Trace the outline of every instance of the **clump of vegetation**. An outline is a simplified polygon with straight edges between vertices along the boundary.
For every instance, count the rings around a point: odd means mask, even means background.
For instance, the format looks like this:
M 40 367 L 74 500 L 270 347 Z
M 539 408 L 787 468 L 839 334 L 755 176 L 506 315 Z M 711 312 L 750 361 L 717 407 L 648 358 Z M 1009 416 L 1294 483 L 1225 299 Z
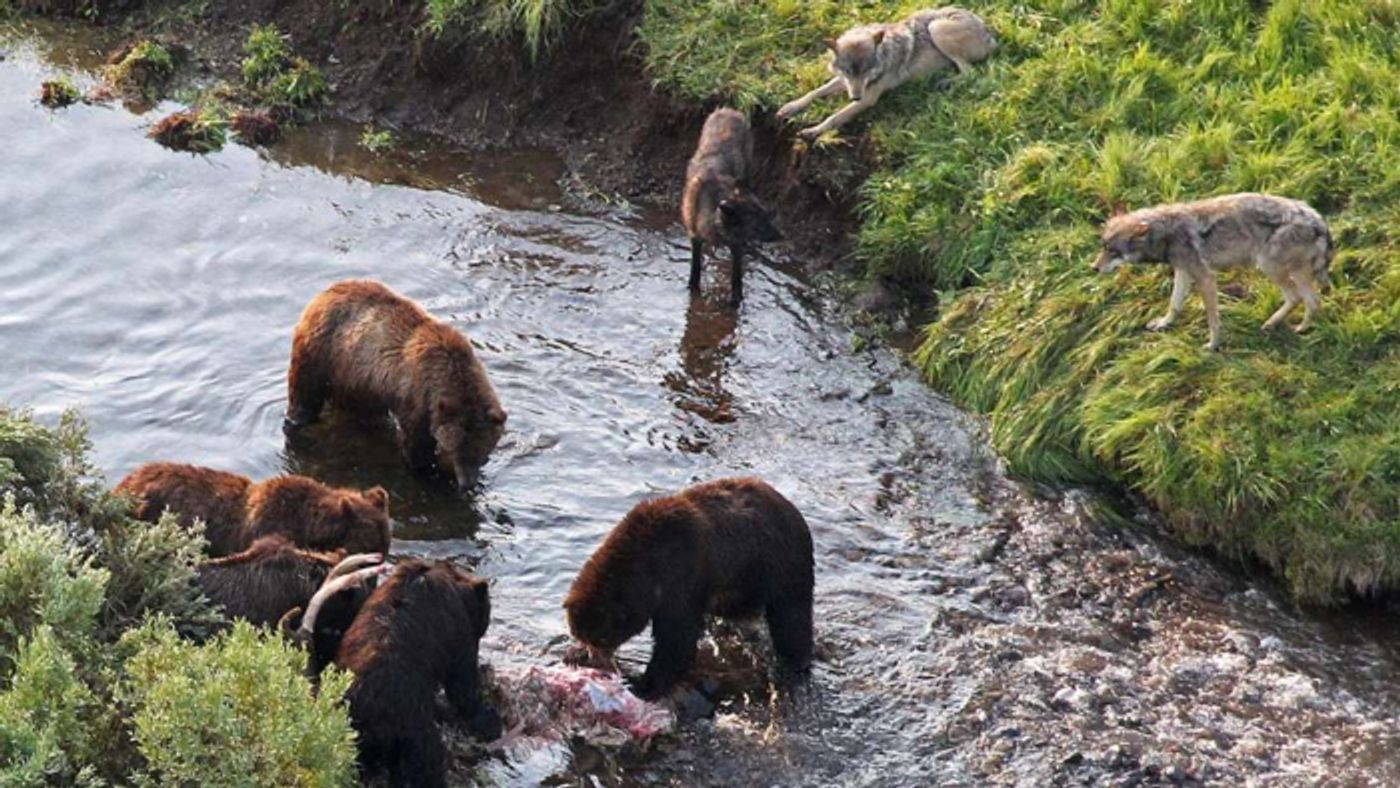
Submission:
M 274 108 L 289 110 L 310 108 L 322 103 L 328 92 L 328 86 L 321 72 L 304 58 L 292 53 L 286 39 L 275 26 L 254 26 L 244 46 L 246 57 L 241 65 L 245 86 L 259 102 Z
M 359 142 L 360 146 L 373 153 L 379 153 L 387 151 L 396 146 L 397 142 L 396 138 L 392 131 L 387 129 L 375 130 L 371 125 L 366 125 L 363 130 Z
M 1395 4 L 1287 1 L 1269 3 L 1045 0 L 1027 3 L 991 0 L 975 6 L 1001 38 L 1001 51 L 968 73 L 899 88 L 844 133 L 868 136 L 877 170 L 861 188 L 863 224 L 857 246 L 870 274 L 945 292 L 944 313 L 917 356 L 929 379 L 965 406 L 990 414 L 993 441 L 1017 473 L 1049 482 L 1117 481 L 1143 493 L 1188 540 L 1269 562 L 1304 600 L 1400 588 L 1400 413 L 1393 390 L 1400 362 L 1400 259 L 1396 252 L 1400 165 L 1390 153 L 1400 138 L 1400 68 L 1393 59 L 1400 36 Z M 1174 330 L 1155 335 L 1142 327 L 1164 309 L 1171 274 L 1142 268 L 1099 279 L 1089 271 L 1101 222 L 1118 210 L 1250 189 L 1307 199 L 1328 217 L 1341 246 L 1320 326 L 1308 336 L 1264 335 L 1257 328 L 1278 304 L 1277 290 L 1254 271 L 1226 277 L 1236 295 L 1222 300 L 1226 351 L 1216 355 L 1199 350 L 1205 322 L 1195 298 Z M 653 75 L 663 86 L 693 99 L 723 99 L 770 110 L 827 78 L 821 40 L 858 21 L 895 19 L 910 9 L 907 3 L 769 0 L 748 3 L 648 1 L 641 30 Z M 831 112 L 834 99 L 811 110 Z
M 206 108 L 200 108 L 195 110 L 183 110 L 175 112 L 158 121 L 147 134 L 150 138 L 171 149 L 202 154 L 220 151 L 226 143 L 228 122 L 220 112 Z
M 538 56 L 540 52 L 557 42 L 568 22 L 585 16 L 603 4 L 595 0 L 427 0 L 425 29 L 436 37 L 459 31 L 478 32 L 493 36 L 519 35 L 533 58 Z
M 229 126 L 242 142 L 249 145 L 271 145 L 280 137 L 280 123 L 267 111 L 242 109 L 234 113 L 229 122 Z
M 197 646 L 180 639 L 165 622 L 155 622 L 128 635 L 127 649 L 135 647 L 135 654 L 127 661 L 124 697 L 131 707 L 134 735 L 147 764 L 147 773 L 164 785 L 263 785 L 348 786 L 356 783 L 355 737 L 341 700 L 350 683 L 349 674 L 332 668 L 322 676 L 318 695 L 304 676 L 305 653 L 275 634 L 258 631 L 244 621 L 209 643 Z
M 104 72 L 105 81 L 117 92 L 130 96 L 138 96 L 149 99 L 157 98 L 175 72 L 175 59 L 168 48 L 152 40 L 144 40 L 122 47 L 110 54 Z
M 341 697 L 348 680 L 336 673 L 321 698 L 314 698 L 300 651 L 245 627 L 201 646 L 180 641 L 179 633 L 205 639 L 225 623 L 194 585 L 194 567 L 203 555 L 203 539 L 179 527 L 172 516 L 154 524 L 132 521 L 128 502 L 112 497 L 89 463 L 86 431 L 75 415 L 67 414 L 54 429 L 38 424 L 29 413 L 0 408 L 0 690 L 0 785 L 202 784 L 345 785 L 353 782 L 354 745 Z
M 77 87 L 69 80 L 64 78 L 43 81 L 41 85 L 39 101 L 43 106 L 53 109 L 66 107 L 76 103 L 81 99 L 81 95 Z

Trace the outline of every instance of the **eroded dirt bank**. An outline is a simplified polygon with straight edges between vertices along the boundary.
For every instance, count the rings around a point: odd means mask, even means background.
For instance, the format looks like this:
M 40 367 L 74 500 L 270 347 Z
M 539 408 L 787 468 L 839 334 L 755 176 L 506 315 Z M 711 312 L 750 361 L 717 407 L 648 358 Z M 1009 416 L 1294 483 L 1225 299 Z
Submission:
M 587 16 L 567 32 L 566 39 L 533 60 L 519 40 L 450 34 L 438 38 L 424 31 L 421 4 L 334 3 L 323 0 L 241 0 L 208 4 L 200 13 L 180 4 L 150 3 L 113 17 L 110 25 L 134 35 L 158 34 L 190 47 L 194 71 L 235 80 L 250 25 L 274 23 L 326 74 L 334 89 L 327 113 L 352 120 L 435 134 L 472 149 L 533 147 L 554 150 L 565 161 L 564 187 L 581 207 L 616 206 L 618 199 L 669 209 L 677 205 L 685 166 L 708 108 L 681 103 L 654 91 L 644 71 L 635 31 L 642 7 L 640 0 L 618 0 Z M 864 174 L 847 162 L 833 175 L 828 154 L 793 150 L 791 133 L 767 117 L 755 117 L 760 194 L 778 207 L 790 250 L 817 267 L 829 267 L 845 259 L 853 224 L 854 194 Z

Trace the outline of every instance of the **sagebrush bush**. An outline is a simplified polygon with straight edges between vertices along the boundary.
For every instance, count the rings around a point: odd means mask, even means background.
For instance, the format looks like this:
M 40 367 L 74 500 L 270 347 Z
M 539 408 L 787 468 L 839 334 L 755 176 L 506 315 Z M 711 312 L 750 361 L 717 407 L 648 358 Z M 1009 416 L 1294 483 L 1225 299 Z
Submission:
M 98 700 L 80 677 L 72 658 L 60 643 L 53 628 L 45 623 L 19 641 L 17 653 L 7 669 L 0 696 L 0 786 L 101 785 L 94 762 L 104 754 L 94 746 L 90 716 L 98 709 Z
M 176 786 L 339 786 L 356 782 L 356 755 L 353 732 L 342 698 L 349 685 L 349 674 L 333 669 L 322 676 L 319 695 L 305 677 L 305 654 L 275 634 L 260 632 L 243 621 L 203 646 L 183 641 L 165 622 L 153 622 L 127 636 L 127 646 L 136 652 L 127 662 L 123 696 L 132 709 L 135 738 L 146 761 L 146 776 L 152 784 Z

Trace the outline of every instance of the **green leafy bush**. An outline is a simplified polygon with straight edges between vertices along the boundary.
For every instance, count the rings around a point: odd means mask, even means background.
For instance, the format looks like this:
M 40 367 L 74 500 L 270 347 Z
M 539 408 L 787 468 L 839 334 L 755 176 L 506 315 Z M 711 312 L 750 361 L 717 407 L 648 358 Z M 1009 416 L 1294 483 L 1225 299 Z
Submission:
M 241 65 L 245 85 L 259 100 L 271 106 L 289 108 L 309 108 L 322 102 L 328 92 L 328 86 L 321 72 L 304 58 L 292 53 L 285 38 L 275 26 L 270 25 L 254 26 L 244 46 L 246 57 Z
M 156 98 L 164 85 L 174 74 L 176 65 L 174 57 L 166 47 L 152 40 L 143 40 L 131 46 L 106 67 L 104 77 L 109 84 L 118 90 L 128 94 Z
M 40 624 L 29 637 L 21 640 L 4 690 L 0 692 L 0 783 L 7 786 L 102 785 L 91 762 L 102 755 L 94 749 L 87 716 L 97 704 L 97 699 L 80 678 L 73 660 L 60 644 L 53 627 Z
M 304 676 L 305 654 L 274 634 L 261 633 L 242 621 L 229 632 L 199 647 L 180 639 L 167 624 L 156 622 L 127 636 L 136 653 L 127 661 L 124 695 L 131 707 L 136 740 L 146 760 L 150 782 L 160 785 L 242 786 L 247 785 L 307 786 L 353 785 L 357 774 L 354 736 L 342 698 L 349 685 L 349 675 L 333 669 L 322 677 L 319 695 Z

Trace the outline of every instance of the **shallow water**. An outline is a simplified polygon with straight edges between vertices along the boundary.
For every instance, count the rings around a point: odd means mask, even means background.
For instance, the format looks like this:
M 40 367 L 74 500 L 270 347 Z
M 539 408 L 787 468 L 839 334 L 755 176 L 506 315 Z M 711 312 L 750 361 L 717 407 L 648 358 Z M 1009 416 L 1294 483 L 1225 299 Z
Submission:
M 764 676 L 764 636 L 738 627 L 710 639 L 699 675 L 721 678 L 718 713 L 687 721 L 680 736 L 644 758 L 561 746 L 526 762 L 458 763 L 454 774 L 500 783 L 876 785 L 1154 781 L 1388 783 L 1400 778 L 1394 739 L 1395 646 L 1378 614 L 1299 616 L 1269 590 L 1152 535 L 1151 525 L 1099 526 L 1088 513 L 1097 503 L 1083 493 L 1037 500 L 1001 477 L 977 425 L 924 386 L 888 351 L 858 351 L 836 308 L 789 262 L 752 265 L 741 311 L 726 308 L 727 268 L 710 265 L 702 298 L 685 291 L 688 254 L 670 218 L 623 210 L 591 215 L 567 211 L 560 163 L 543 151 L 465 154 L 440 141 L 407 139 L 404 150 L 380 157 L 357 147 L 359 128 L 329 123 L 303 129 L 268 151 L 232 145 L 211 157 L 173 153 L 144 138 L 144 129 L 176 104 L 136 113 L 119 106 L 78 106 L 50 113 L 33 101 L 40 80 L 63 70 L 88 83 L 100 55 L 88 34 L 52 29 L 0 40 L 0 344 L 0 401 L 34 407 L 44 417 L 75 406 L 90 420 L 98 463 L 113 481 L 146 460 L 192 461 L 251 475 L 303 472 L 337 485 L 389 488 L 402 553 L 463 559 L 496 580 L 485 659 L 502 665 L 557 661 L 566 631 L 560 603 L 578 566 L 625 511 L 644 497 L 724 475 L 758 474 L 786 493 L 807 516 L 816 542 L 819 661 L 809 682 L 792 692 L 774 690 Z M 305 302 L 330 283 L 353 276 L 378 278 L 459 327 L 474 340 L 510 415 L 509 432 L 485 469 L 479 491 L 464 496 L 407 474 L 388 425 L 376 429 L 332 416 L 289 446 L 280 429 L 291 331 Z M 650 645 L 644 636 L 623 650 L 624 665 L 639 670 Z

